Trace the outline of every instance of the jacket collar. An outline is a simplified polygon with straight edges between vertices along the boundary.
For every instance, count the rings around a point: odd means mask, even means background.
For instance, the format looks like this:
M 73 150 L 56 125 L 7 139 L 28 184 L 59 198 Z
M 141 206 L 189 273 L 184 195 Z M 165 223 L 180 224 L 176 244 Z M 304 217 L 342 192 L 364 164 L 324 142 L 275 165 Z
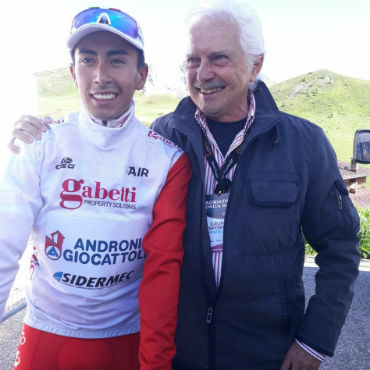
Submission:
M 247 143 L 256 137 L 274 128 L 280 119 L 280 112 L 269 90 L 263 81 L 258 81 L 254 94 L 256 102 L 256 107 L 255 118 L 251 128 Z M 182 132 L 190 139 L 192 143 L 202 170 L 202 175 L 204 175 L 204 157 L 201 131 L 194 117 L 195 112 L 197 108 L 190 97 L 185 97 L 179 103 L 174 113 L 180 122 L 178 128 Z M 278 137 L 277 128 L 274 141 Z
M 262 81 L 258 81 L 257 86 L 254 92 L 256 103 L 256 108 L 255 119 L 252 127 L 253 135 L 251 132 L 251 136 L 256 136 L 265 132 L 271 129 L 277 124 L 280 119 L 280 112 L 269 90 L 266 85 Z
M 263 81 L 258 81 L 254 94 L 256 102 L 256 106 L 255 121 L 259 122 L 259 124 L 263 126 L 264 130 L 275 124 L 280 119 L 280 115 L 279 110 L 269 90 Z M 180 102 L 177 107 L 175 111 L 175 115 L 183 122 L 183 124 L 189 127 L 189 122 L 191 119 L 193 121 L 194 115 L 197 108 L 193 102 L 190 97 L 184 97 Z M 195 128 L 197 122 L 192 122 L 195 123 L 195 125 L 190 125 L 191 130 Z
M 198 124 L 195 119 L 195 113 L 197 108 L 189 96 L 181 100 L 173 114 L 177 120 L 177 129 L 181 132 L 187 137 L 187 141 L 190 143 L 195 153 L 199 167 L 200 172 L 202 181 L 204 182 L 205 174 L 204 151 L 203 146 L 202 133 L 200 128 Z
M 255 118 L 243 147 L 241 154 L 248 148 L 248 144 L 256 138 L 261 135 L 269 132 L 271 137 L 271 145 L 274 145 L 278 143 L 279 137 L 278 123 L 281 119 L 281 114 L 268 88 L 262 81 L 258 81 L 257 86 L 254 92 L 256 103 L 256 107 Z

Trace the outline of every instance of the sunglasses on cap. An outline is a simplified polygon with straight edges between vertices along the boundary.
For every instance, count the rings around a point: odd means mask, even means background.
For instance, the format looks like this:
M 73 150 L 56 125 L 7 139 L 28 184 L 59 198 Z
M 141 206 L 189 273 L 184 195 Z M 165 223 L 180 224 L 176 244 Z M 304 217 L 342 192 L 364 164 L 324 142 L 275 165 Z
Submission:
M 137 22 L 132 17 L 125 13 L 117 9 L 109 8 L 110 9 L 105 9 L 97 7 L 91 7 L 77 14 L 74 18 L 72 23 L 71 34 L 75 32 L 81 27 L 91 23 L 95 23 L 106 24 L 120 32 L 121 32 L 131 37 L 135 38 L 139 37 L 141 39 L 138 28 Z

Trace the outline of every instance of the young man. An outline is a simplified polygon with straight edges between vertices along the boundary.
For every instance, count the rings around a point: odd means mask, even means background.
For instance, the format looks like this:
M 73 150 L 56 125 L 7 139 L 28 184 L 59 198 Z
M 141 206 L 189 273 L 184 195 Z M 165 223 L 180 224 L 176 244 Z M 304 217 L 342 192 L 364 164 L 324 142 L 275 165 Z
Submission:
M 24 147 L 20 155 L 11 157 L 0 186 L 0 241 L 2 252 L 0 260 L 0 312 L 2 312 L 30 233 L 35 247 L 32 265 L 32 278 L 27 293 L 27 311 L 14 369 L 137 369 L 140 338 L 140 369 L 170 369 L 175 350 L 173 339 L 176 325 L 179 273 L 183 253 L 182 236 L 185 225 L 185 207 L 190 168 L 185 154 L 175 145 L 142 125 L 135 117 L 133 99 L 134 92 L 143 88 L 148 72 L 144 59 L 143 37 L 136 21 L 128 15 L 116 9 L 89 8 L 75 16 L 68 43 L 72 55 L 71 74 L 80 94 L 82 109 L 51 125 L 41 140 Z
M 189 42 L 186 58 L 186 73 L 190 97 L 183 99 L 174 112 L 158 119 L 153 126 L 156 131 L 175 142 L 188 154 L 193 172 L 189 190 L 184 246 L 185 253 L 181 275 L 178 322 L 175 339 L 177 350 L 173 365 L 177 369 L 277 369 L 288 370 L 317 369 L 325 355 L 332 356 L 353 295 L 352 285 L 357 276 L 360 257 L 357 248 L 358 217 L 339 172 L 334 151 L 320 128 L 306 120 L 280 112 L 265 84 L 255 80 L 263 64 L 264 50 L 262 32 L 258 19 L 250 9 L 230 0 L 219 5 L 199 8 L 191 14 L 189 21 Z M 318 254 L 316 261 L 320 268 L 316 276 L 316 292 L 305 307 L 302 276 L 305 252 L 302 231 Z M 32 126 L 31 122 L 17 125 L 24 128 Z

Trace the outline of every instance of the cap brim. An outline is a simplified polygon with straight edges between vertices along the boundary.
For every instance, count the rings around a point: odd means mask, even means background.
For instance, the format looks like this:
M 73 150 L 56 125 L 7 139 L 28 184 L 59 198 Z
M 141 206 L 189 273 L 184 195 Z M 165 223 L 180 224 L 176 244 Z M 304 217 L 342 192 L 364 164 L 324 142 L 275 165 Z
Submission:
M 67 46 L 71 51 L 81 39 L 94 32 L 101 31 L 107 31 L 116 34 L 124 39 L 135 47 L 143 51 L 144 51 L 143 44 L 139 38 L 139 37 L 135 39 L 114 28 L 107 24 L 95 23 L 90 23 L 82 26 L 73 32 L 70 36 L 67 41 Z

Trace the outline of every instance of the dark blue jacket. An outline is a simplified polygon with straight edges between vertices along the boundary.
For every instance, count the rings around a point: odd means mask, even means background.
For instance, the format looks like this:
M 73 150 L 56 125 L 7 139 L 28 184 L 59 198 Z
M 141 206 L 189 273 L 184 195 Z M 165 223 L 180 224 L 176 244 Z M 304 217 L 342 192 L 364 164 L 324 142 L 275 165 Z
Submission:
M 153 125 L 156 131 L 179 145 L 189 155 L 193 172 L 188 200 L 187 223 L 184 238 L 185 251 L 181 280 L 178 323 L 176 334 L 177 353 L 174 362 L 174 369 L 279 369 L 289 347 L 295 337 L 326 355 L 332 356 L 353 296 L 353 283 L 358 274 L 359 257 L 357 236 L 359 220 L 338 169 L 335 154 L 321 128 L 305 120 L 279 111 L 267 87 L 260 81 L 255 92 L 256 104 L 256 117 L 242 151 L 232 184 L 225 219 L 222 275 L 219 289 L 216 289 L 211 260 L 211 252 L 204 203 L 205 199 L 204 180 L 205 167 L 201 132 L 194 118 L 195 107 L 190 98 L 183 99 L 174 112 L 158 119 Z M 302 230 L 306 238 L 318 253 L 316 261 L 320 268 L 316 276 L 316 294 L 311 298 L 305 311 L 304 291 L 302 277 L 305 253 Z

